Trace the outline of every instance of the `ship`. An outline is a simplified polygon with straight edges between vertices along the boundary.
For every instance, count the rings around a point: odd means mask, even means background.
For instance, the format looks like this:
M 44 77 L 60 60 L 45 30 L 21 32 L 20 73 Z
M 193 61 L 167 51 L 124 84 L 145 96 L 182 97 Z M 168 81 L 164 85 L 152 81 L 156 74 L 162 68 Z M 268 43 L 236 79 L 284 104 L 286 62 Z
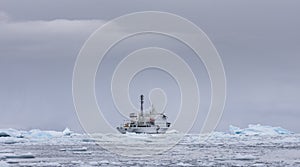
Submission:
M 123 134 L 129 133 L 144 134 L 163 134 L 167 131 L 171 124 L 171 123 L 167 121 L 167 117 L 164 113 L 160 113 L 156 111 L 153 105 L 151 107 L 149 111 L 144 113 L 143 109 L 144 97 L 142 94 L 140 97 L 141 108 L 140 106 L 140 113 L 136 112 L 130 113 L 129 116 L 130 119 L 125 121 L 125 122 L 118 127 L 117 128 L 118 131 Z

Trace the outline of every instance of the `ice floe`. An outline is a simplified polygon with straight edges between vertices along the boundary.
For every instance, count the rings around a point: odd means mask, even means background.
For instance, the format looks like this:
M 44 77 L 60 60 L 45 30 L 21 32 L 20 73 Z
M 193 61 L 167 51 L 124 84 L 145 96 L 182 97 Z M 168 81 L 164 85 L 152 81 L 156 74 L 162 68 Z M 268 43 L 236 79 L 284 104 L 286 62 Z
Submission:
M 194 166 L 192 164 L 181 162 L 180 162 L 175 165 L 179 166 Z
M 10 135 L 4 132 L 0 132 L 0 137 L 10 137 Z
M 70 151 L 79 151 L 77 152 L 87 151 L 87 147 L 82 147 L 80 148 L 71 148 Z
M 9 164 L 4 161 L 1 161 L 0 159 L 0 167 L 9 167 Z
M 242 128 L 230 126 L 230 133 L 226 132 L 214 132 L 211 134 L 186 134 L 181 138 L 181 133 L 156 134 L 152 135 L 146 134 L 99 134 L 95 135 L 79 134 L 73 132 L 67 128 L 62 132 L 37 130 L 24 131 L 12 129 L 5 129 L 0 131 L 9 135 L 6 137 L 0 137 L 0 167 L 5 166 L 100 166 L 277 166 L 299 166 L 300 162 L 300 135 L 279 127 L 275 127 L 259 125 L 250 125 L 246 128 Z M 145 158 L 133 158 L 127 155 L 132 151 L 136 157 L 149 151 L 149 154 L 156 153 L 162 148 L 169 144 L 177 141 L 176 137 L 182 140 L 172 148 L 160 153 L 159 156 L 153 156 Z M 99 143 L 106 145 L 108 149 L 106 150 L 99 146 Z M 120 153 L 126 156 L 120 156 L 114 153 Z
M 168 142 L 175 142 L 182 137 L 183 134 L 181 134 L 174 130 L 171 131 L 166 134 L 102 134 L 90 134 L 92 135 L 74 133 L 68 127 L 63 131 L 46 131 L 35 129 L 27 131 L 12 129 L 0 129 L 0 134 L 6 137 L 0 137 L 0 144 L 4 144 L 11 145 L 21 143 L 37 144 L 39 143 L 56 144 L 61 143 L 66 145 L 70 144 L 86 142 L 84 143 L 93 143 L 97 142 L 106 144 L 113 143 L 127 143 L 135 145 L 136 144 L 155 143 L 159 143 L 166 140 L 166 138 Z M 259 124 L 257 125 L 250 125 L 246 128 L 241 128 L 233 126 L 229 126 L 229 133 L 223 132 L 214 132 L 211 134 L 202 134 L 198 136 L 190 135 L 185 135 L 185 137 L 181 143 L 191 143 L 199 142 L 199 138 L 207 138 L 209 135 L 210 142 L 221 141 L 216 139 L 233 138 L 238 136 L 241 139 L 250 135 L 253 136 L 260 136 L 289 135 L 293 135 L 294 133 L 290 131 L 280 127 L 264 126 Z M 61 148 L 61 151 L 70 151 L 79 152 L 85 150 L 85 148 L 77 148 L 78 150 L 73 150 Z M 285 137 L 286 142 L 294 142 L 295 138 Z M 244 141 L 240 140 L 240 144 Z M 220 142 L 219 145 L 223 145 Z
M 254 160 L 258 158 L 252 155 L 244 155 L 238 154 L 234 156 L 236 157 L 233 158 L 233 160 L 241 160 L 243 161 Z
M 22 153 L 24 154 L 19 153 L 19 154 L 10 153 L 5 155 L 4 155 L 6 159 L 30 159 L 28 158 L 32 159 L 30 158 L 35 158 L 33 154 L 31 153 Z

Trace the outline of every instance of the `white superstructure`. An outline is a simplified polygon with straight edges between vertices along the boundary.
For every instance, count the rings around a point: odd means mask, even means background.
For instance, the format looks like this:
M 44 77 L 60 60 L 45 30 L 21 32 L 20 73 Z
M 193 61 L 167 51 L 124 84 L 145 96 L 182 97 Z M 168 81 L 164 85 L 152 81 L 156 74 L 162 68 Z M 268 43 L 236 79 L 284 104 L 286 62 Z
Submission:
M 163 113 L 158 113 L 155 109 L 153 105 L 150 110 L 150 111 L 144 113 L 143 108 L 143 95 L 141 95 L 141 112 L 139 113 L 130 113 L 129 117 L 131 119 L 120 126 L 116 129 L 121 133 L 125 134 L 126 132 L 137 133 L 144 133 L 151 134 L 164 133 L 167 131 L 170 126 L 171 123 L 167 122 L 167 116 Z

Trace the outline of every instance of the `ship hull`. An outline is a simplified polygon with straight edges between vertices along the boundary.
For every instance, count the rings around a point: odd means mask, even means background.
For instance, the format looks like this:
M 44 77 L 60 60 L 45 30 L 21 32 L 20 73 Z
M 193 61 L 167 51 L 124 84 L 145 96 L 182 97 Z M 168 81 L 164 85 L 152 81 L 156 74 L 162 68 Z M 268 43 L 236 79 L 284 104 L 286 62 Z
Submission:
M 130 132 L 128 133 L 144 134 L 162 134 L 166 133 L 166 132 L 168 129 L 168 127 L 160 128 L 158 128 L 155 126 L 151 127 L 117 127 L 117 129 L 120 133 L 124 134 Z

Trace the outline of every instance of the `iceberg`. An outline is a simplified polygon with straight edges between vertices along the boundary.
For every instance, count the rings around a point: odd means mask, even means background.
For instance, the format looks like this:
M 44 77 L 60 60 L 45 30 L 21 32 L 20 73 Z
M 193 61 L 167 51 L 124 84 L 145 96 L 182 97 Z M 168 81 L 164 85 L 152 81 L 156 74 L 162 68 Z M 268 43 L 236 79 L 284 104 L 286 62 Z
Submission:
M 72 131 L 68 128 L 66 128 L 62 133 L 66 136 L 70 136 L 72 133 Z
M 248 124 L 248 128 L 241 129 L 241 128 L 234 126 L 230 125 L 229 130 L 231 134 L 235 134 L 250 135 L 283 135 L 294 134 L 294 133 L 290 131 L 280 127 L 276 127 L 260 125 L 261 124 L 254 125 L 250 124 L 249 126 Z
M 28 134 L 26 134 L 26 137 L 30 138 L 43 139 L 50 139 L 55 137 L 59 137 L 63 136 L 63 133 L 62 132 L 52 131 L 44 131 L 37 129 L 33 129 L 35 130 L 30 130 Z

